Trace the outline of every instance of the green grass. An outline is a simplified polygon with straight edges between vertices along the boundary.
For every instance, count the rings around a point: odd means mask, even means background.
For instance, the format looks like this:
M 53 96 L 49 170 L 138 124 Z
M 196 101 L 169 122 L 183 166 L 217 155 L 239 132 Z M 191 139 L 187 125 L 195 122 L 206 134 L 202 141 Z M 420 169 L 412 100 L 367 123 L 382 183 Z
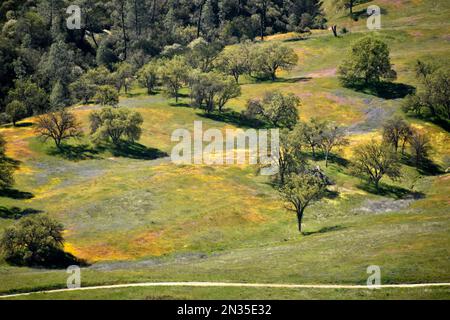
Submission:
M 81 299 L 92 300 L 122 300 L 126 299 L 133 300 L 193 300 L 197 299 L 202 300 L 220 300 L 224 299 L 241 300 L 251 299 L 260 300 L 269 300 L 273 299 L 286 300 L 310 300 L 323 299 L 324 295 L 330 300 L 336 300 L 349 299 L 347 300 L 392 299 L 398 300 L 407 299 L 419 299 L 424 300 L 431 299 L 436 300 L 448 298 L 449 290 L 444 288 L 422 289 L 394 289 L 372 290 L 318 289 L 260 289 L 238 288 L 169 288 L 159 287 L 157 288 L 140 288 L 118 289 L 87 291 L 80 296 L 80 292 L 41 294 L 34 294 L 26 297 L 26 299 L 51 300 L 77 300 Z M 17 297 L 12 299 L 25 299 Z
M 44 144 L 34 136 L 33 127 L 0 128 L 9 142 L 8 156 L 21 161 L 21 169 L 16 175 L 16 187 L 21 197 L 0 197 L 0 206 L 39 210 L 61 221 L 66 227 L 66 250 L 94 264 L 82 271 L 82 286 L 153 281 L 219 281 L 318 284 L 366 284 L 366 268 L 371 265 L 380 265 L 382 272 L 382 283 L 448 282 L 450 270 L 449 175 L 432 176 L 405 165 L 402 170 L 404 177 L 401 181 L 383 180 L 385 195 L 372 194 L 357 178 L 350 175 L 348 167 L 333 162 L 326 172 L 336 181 L 337 198 L 323 200 L 307 210 L 305 220 L 306 237 L 298 234 L 294 215 L 286 210 L 267 178 L 259 176 L 255 167 L 176 166 L 163 156 L 153 160 L 147 159 L 148 149 L 169 155 L 174 144 L 170 140 L 171 133 L 178 128 L 193 129 L 194 120 L 203 120 L 205 128 L 235 128 L 236 124 L 212 120 L 202 116 L 202 112 L 186 106 L 188 98 L 181 99 L 178 105 L 161 95 L 146 96 L 143 89 L 134 89 L 128 97 L 121 97 L 121 105 L 135 109 L 144 115 L 144 125 L 140 151 L 132 157 L 119 156 L 111 149 L 95 150 L 88 138 L 69 143 L 80 147 L 63 156 L 55 153 L 51 143 Z M 266 91 L 278 90 L 296 93 L 302 99 L 301 118 L 321 117 L 349 126 L 365 122 L 368 111 L 378 108 L 387 115 L 400 113 L 401 99 L 386 99 L 342 88 L 333 71 L 345 57 L 351 43 L 367 34 L 364 21 L 353 23 L 339 13 L 331 19 L 350 28 L 351 33 L 336 40 L 329 32 L 314 33 L 309 40 L 283 42 L 295 49 L 300 57 L 299 65 L 290 72 L 282 72 L 278 81 L 274 83 L 243 79 L 242 96 L 231 101 L 227 107 L 240 113 L 249 98 L 262 97 Z M 390 45 L 394 64 L 399 76 L 398 83 L 417 85 L 413 71 L 414 62 L 419 58 L 440 61 L 448 64 L 449 9 L 446 1 L 434 2 L 378 1 L 386 10 L 382 30 L 375 34 Z M 184 298 L 317 299 L 357 299 L 450 298 L 448 289 L 402 289 L 375 291 L 194 288 L 141 288 L 29 296 L 35 298 L 180 299 Z M 22 292 L 65 287 L 67 275 L 64 270 L 20 268 L 0 262 L 0 293 Z M 433 143 L 432 160 L 445 170 L 450 164 L 450 134 L 437 126 L 411 117 L 410 122 L 430 135 Z M 380 123 L 375 121 L 351 136 L 352 145 L 338 153 L 350 161 L 355 146 L 380 135 Z M 402 205 L 399 195 L 409 191 L 423 194 L 425 198 Z M 90 106 L 73 109 L 87 132 Z M 12 219 L 0 218 L 0 230 L 14 223 Z M 81 150 L 84 157 L 67 158 Z M 394 209 L 382 211 L 385 205 Z

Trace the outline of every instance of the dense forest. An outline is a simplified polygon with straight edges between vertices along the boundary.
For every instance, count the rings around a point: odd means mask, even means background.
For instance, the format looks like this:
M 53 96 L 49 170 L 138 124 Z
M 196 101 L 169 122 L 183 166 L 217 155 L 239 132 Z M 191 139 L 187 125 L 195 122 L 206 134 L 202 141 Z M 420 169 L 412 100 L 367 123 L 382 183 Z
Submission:
M 0 122 L 11 121 L 11 113 L 14 117 L 27 116 L 70 105 L 80 100 L 80 80 L 90 70 L 101 67 L 97 78 L 107 78 L 109 73 L 126 72 L 134 74 L 153 58 L 163 55 L 170 56 L 182 51 L 198 38 L 214 47 L 222 49 L 225 45 L 263 38 L 267 35 L 289 31 L 306 32 L 311 28 L 324 28 L 326 22 L 321 12 L 320 0 L 125 0 L 104 1 L 100 0 L 10 0 L 2 3 L 0 9 Z M 70 15 L 66 9 L 71 5 L 77 5 L 81 10 L 81 28 L 72 30 L 65 26 Z M 5 113 L 9 103 L 13 112 Z M 120 66 L 125 63 L 127 67 Z

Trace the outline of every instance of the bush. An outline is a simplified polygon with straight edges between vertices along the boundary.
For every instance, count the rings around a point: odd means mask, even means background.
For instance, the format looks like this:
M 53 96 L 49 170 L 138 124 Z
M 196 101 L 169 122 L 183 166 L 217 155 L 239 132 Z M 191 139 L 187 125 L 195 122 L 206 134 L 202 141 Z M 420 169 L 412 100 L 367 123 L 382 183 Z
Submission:
M 22 219 L 16 225 L 9 227 L 5 230 L 1 239 L 0 247 L 7 261 L 18 265 L 29 266 L 43 266 L 55 263 L 61 255 L 63 246 L 63 225 L 46 216 L 34 216 Z

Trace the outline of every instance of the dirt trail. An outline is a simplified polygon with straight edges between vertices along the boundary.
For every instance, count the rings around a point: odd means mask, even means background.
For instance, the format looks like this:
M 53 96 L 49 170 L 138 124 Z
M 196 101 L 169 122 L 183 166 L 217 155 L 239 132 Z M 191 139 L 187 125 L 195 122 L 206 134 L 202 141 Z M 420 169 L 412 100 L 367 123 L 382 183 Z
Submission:
M 366 285 L 309 285 L 287 284 L 275 284 L 253 283 L 239 283 L 217 282 L 160 282 L 150 283 L 141 283 L 125 284 L 84 287 L 73 289 L 60 289 L 14 294 L 0 296 L 0 298 L 10 298 L 26 296 L 33 294 L 43 294 L 60 293 L 78 291 L 82 291 L 108 289 L 114 289 L 140 287 L 228 287 L 251 288 L 270 288 L 293 289 L 359 289 L 378 289 L 401 288 L 418 288 L 441 287 L 449 287 L 450 283 L 432 283 L 410 284 L 396 284 L 382 285 L 375 287 L 369 287 Z

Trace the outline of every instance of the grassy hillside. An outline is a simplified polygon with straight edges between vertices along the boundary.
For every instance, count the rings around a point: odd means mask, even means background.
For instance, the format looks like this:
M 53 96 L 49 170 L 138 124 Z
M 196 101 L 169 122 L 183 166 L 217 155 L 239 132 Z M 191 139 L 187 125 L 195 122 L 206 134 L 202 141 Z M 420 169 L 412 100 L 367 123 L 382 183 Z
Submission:
M 153 281 L 224 281 L 317 284 L 366 284 L 368 265 L 380 265 L 382 272 L 382 283 L 448 282 L 450 271 L 450 175 L 444 172 L 450 165 L 450 134 L 440 127 L 412 117 L 407 120 L 428 133 L 433 143 L 432 160 L 442 169 L 440 174 L 421 172 L 407 165 L 402 166 L 403 180 L 395 182 L 385 178 L 382 195 L 375 195 L 350 173 L 346 161 L 333 162 L 326 171 L 336 182 L 337 198 L 324 200 L 307 210 L 305 220 L 305 236 L 298 235 L 295 216 L 286 210 L 266 177 L 259 176 L 255 167 L 175 166 L 167 157 L 173 145 L 170 141 L 170 134 L 177 128 L 192 129 L 194 120 L 204 120 L 204 127 L 233 128 L 240 126 L 228 118 L 214 120 L 204 117 L 201 111 L 185 106 L 189 99 L 183 98 L 178 105 L 161 95 L 147 96 L 136 87 L 130 95 L 121 97 L 121 105 L 136 109 L 144 116 L 144 131 L 141 141 L 132 149 L 122 153 L 93 149 L 87 139 L 72 142 L 77 148 L 67 149 L 65 155 L 57 154 L 51 144 L 44 144 L 34 137 L 33 119 L 26 119 L 19 128 L 5 127 L 0 128 L 9 143 L 8 156 L 22 162 L 16 177 L 16 192 L 0 195 L 0 231 L 13 223 L 11 208 L 18 207 L 18 215 L 46 213 L 65 224 L 66 250 L 92 265 L 82 270 L 82 286 L 93 285 Z M 394 114 L 400 114 L 401 98 L 381 97 L 342 88 L 336 76 L 337 66 L 345 57 L 352 42 L 366 35 L 365 19 L 353 23 L 344 13 L 337 13 L 330 20 L 349 29 L 350 33 L 336 39 L 329 31 L 314 32 L 308 40 L 299 40 L 290 34 L 270 37 L 267 41 L 283 42 L 296 50 L 300 58 L 298 66 L 275 82 L 260 82 L 244 79 L 241 96 L 227 104 L 230 109 L 241 112 L 248 98 L 262 97 L 266 91 L 294 92 L 301 98 L 300 117 L 305 120 L 314 117 L 332 120 L 350 128 L 351 145 L 339 151 L 341 157 L 350 162 L 355 146 L 380 136 L 381 123 Z M 398 83 L 416 86 L 413 69 L 416 59 L 440 61 L 449 67 L 450 37 L 450 6 L 448 1 L 399 1 L 375 1 L 356 7 L 359 12 L 374 2 L 383 9 L 383 28 L 375 35 L 390 45 L 393 63 L 399 76 Z M 396 289 L 379 291 L 250 289 L 167 289 L 131 289 L 31 296 L 35 298 L 324 298 L 450 298 L 450 289 Z M 64 287 L 67 275 L 64 270 L 20 268 L 0 262 L 0 294 Z M 73 109 L 87 132 L 89 112 L 97 106 L 78 106 Z

